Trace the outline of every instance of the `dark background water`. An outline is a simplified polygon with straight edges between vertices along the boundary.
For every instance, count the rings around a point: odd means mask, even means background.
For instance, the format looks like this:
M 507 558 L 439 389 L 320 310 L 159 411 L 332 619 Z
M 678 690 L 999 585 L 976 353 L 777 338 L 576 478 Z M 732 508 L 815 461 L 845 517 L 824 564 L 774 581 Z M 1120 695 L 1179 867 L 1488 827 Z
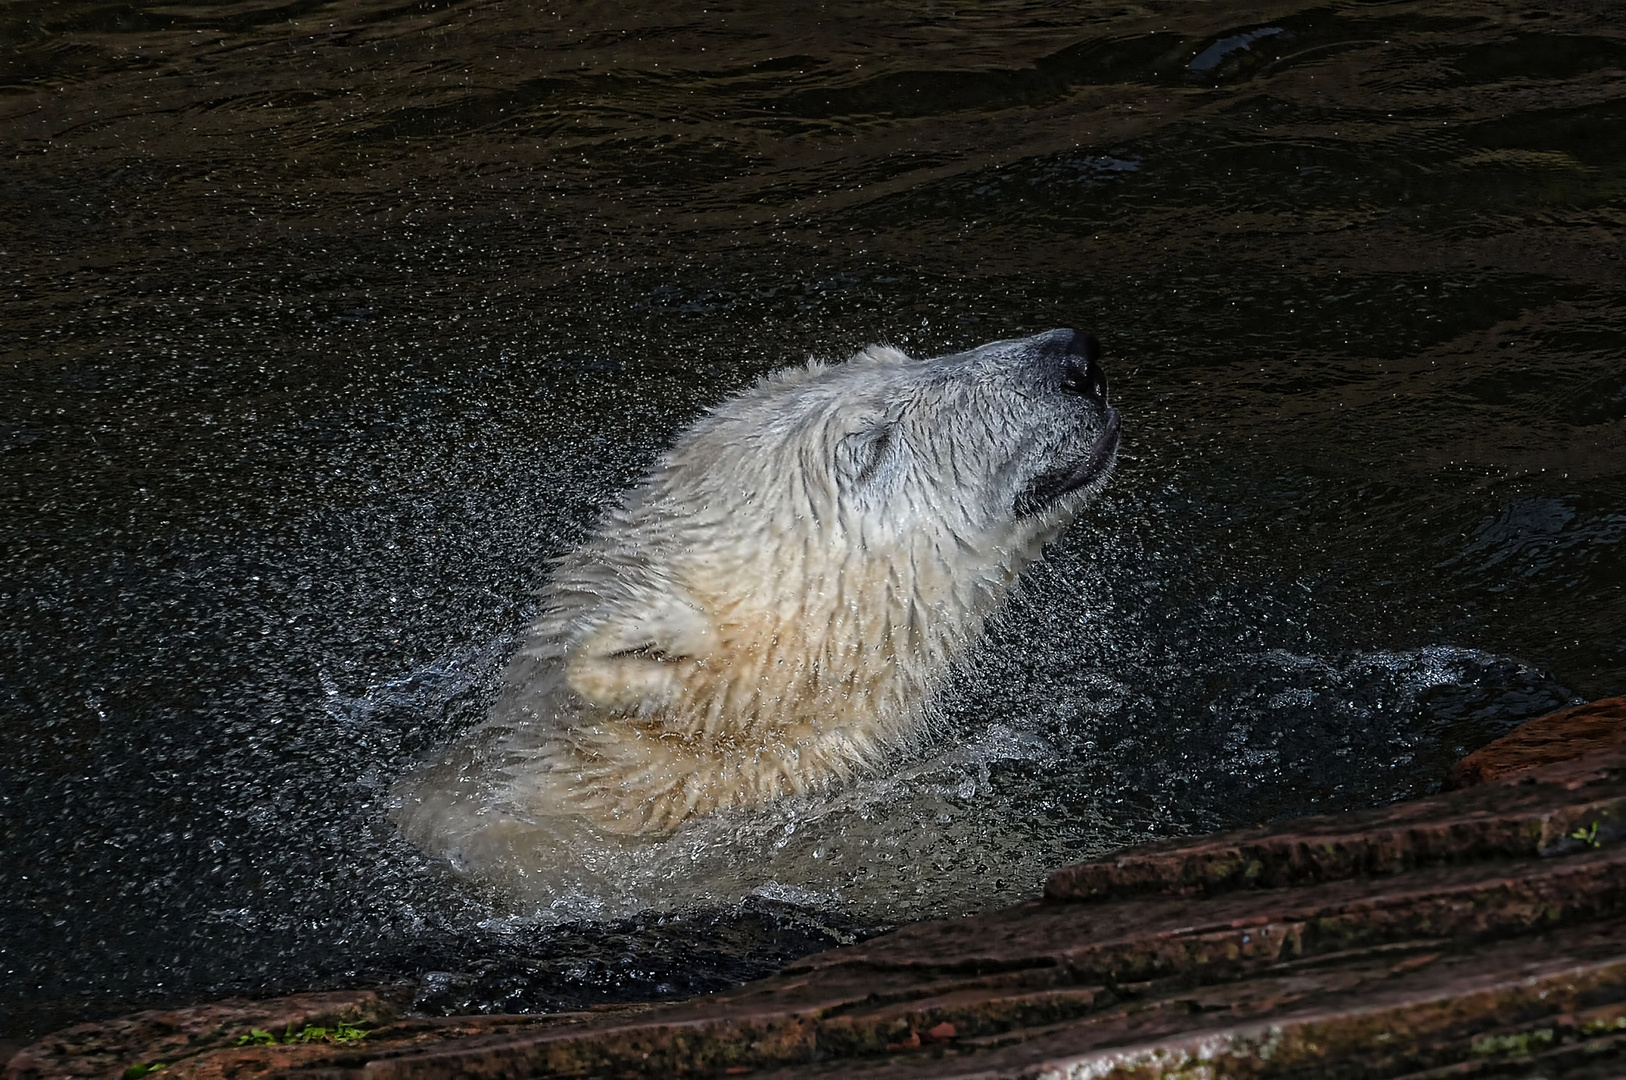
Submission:
M 0 868 L 0 1040 L 25 1038 L 79 1018 L 209 995 L 402 980 L 424 1008 L 531 1008 L 714 988 L 872 928 L 1031 896 L 1044 868 L 1144 837 L 1369 804 L 1430 790 L 1456 755 L 1565 700 L 1626 692 L 1626 24 L 1610 4 L 1361 3 L 620 5 L 303 3 L 10 3 L 0 16 Z M 1125 459 L 1109 493 L 1064 540 L 977 665 L 956 681 L 940 747 L 835 803 L 741 824 L 683 879 L 658 866 L 612 903 L 561 922 L 417 856 L 382 818 L 383 792 L 401 769 L 481 715 L 545 556 L 567 547 L 684 422 L 768 369 L 885 340 L 927 354 L 1057 326 L 1095 331 L 1126 418 Z

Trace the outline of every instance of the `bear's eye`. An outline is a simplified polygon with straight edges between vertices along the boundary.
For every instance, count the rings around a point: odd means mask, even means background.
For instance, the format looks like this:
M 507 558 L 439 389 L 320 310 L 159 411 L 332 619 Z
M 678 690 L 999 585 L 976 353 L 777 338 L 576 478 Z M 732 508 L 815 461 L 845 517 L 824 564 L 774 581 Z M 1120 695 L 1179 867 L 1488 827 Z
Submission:
M 855 478 L 856 482 L 862 484 L 872 481 L 883 465 L 896 437 L 896 425 L 887 424 L 881 427 L 870 436 L 860 468 Z
M 878 421 L 872 426 L 847 434 L 841 439 L 837 452 L 837 474 L 846 488 L 857 490 L 872 484 L 888 468 L 895 458 L 902 442 L 895 422 Z

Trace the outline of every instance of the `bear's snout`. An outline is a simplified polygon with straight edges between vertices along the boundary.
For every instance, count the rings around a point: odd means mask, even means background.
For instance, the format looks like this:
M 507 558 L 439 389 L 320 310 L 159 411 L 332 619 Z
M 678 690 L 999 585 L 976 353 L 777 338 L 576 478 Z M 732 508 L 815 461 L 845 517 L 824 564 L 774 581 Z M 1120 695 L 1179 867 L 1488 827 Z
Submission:
M 1086 398 L 1104 410 L 1108 405 L 1108 386 L 1106 377 L 1098 362 L 1100 347 L 1093 335 L 1069 330 L 1072 338 L 1065 344 L 1061 386 L 1063 390 Z

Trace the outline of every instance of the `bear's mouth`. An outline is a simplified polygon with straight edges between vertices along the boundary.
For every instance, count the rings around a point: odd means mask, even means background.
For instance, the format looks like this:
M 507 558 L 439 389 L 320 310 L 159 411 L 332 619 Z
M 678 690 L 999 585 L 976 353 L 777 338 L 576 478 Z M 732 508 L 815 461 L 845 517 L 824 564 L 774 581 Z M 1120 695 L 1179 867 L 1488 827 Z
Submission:
M 1064 497 L 1103 479 L 1112 470 L 1120 438 L 1120 418 L 1116 409 L 1107 409 L 1104 416 L 1105 428 L 1082 459 L 1071 465 L 1035 476 L 1017 496 L 1013 508 L 1017 518 L 1038 514 Z

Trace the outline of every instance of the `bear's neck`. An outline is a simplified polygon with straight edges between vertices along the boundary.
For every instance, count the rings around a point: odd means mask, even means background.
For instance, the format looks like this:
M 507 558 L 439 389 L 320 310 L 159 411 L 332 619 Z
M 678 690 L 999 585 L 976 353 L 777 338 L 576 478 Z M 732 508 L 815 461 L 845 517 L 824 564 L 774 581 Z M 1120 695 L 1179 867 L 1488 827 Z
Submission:
M 914 733 L 952 666 L 982 634 L 989 618 L 1004 602 L 1028 558 L 1028 552 L 956 541 L 952 548 L 915 536 L 888 549 L 872 541 L 848 551 L 828 546 L 793 548 L 727 565 L 686 567 L 685 584 L 716 620 L 717 648 L 713 659 L 695 670 L 682 703 L 663 719 L 669 728 L 690 736 L 815 741 L 839 729 L 876 757 Z

